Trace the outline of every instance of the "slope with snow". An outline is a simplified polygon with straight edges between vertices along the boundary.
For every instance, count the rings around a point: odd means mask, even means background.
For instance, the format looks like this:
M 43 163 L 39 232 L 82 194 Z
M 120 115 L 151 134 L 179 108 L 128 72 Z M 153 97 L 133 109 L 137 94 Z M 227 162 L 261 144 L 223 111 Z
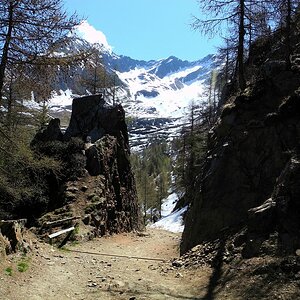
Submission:
M 134 69 L 124 73 L 119 72 L 117 73 L 120 79 L 125 83 L 127 88 L 130 92 L 131 99 L 126 99 L 128 103 L 131 103 L 130 113 L 142 117 L 176 118 L 184 116 L 184 109 L 193 101 L 197 101 L 201 100 L 205 88 L 204 79 L 187 84 L 183 83 L 179 78 L 184 78 L 195 69 L 199 69 L 199 66 L 187 69 L 178 71 L 178 73 L 173 73 L 162 78 L 160 78 L 155 74 L 150 73 L 151 70 L 141 67 L 137 67 Z
M 187 211 L 187 207 L 182 208 L 173 212 L 173 210 L 178 200 L 178 195 L 177 197 L 176 193 L 171 193 L 167 198 L 163 200 L 162 211 L 162 218 L 158 221 L 148 226 L 151 228 L 157 228 L 167 230 L 173 232 L 183 232 L 184 227 L 183 220 L 183 214 Z

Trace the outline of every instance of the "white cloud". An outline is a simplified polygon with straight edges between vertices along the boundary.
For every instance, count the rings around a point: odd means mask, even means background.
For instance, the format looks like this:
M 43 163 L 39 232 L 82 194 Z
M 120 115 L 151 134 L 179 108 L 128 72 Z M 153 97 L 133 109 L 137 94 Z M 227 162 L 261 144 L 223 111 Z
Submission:
M 84 19 L 76 28 L 78 35 L 87 41 L 91 43 L 98 43 L 104 45 L 111 53 L 112 51 L 112 46 L 109 45 L 107 41 L 106 37 L 104 33 L 98 30 L 97 30 L 85 20 Z

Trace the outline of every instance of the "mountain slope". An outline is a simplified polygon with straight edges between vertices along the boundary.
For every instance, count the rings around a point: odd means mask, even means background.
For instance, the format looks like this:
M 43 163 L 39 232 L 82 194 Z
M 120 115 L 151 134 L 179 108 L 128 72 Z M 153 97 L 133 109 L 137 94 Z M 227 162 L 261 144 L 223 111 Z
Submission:
M 99 59 L 106 70 L 114 79 L 115 87 L 108 88 L 105 96 L 105 100 L 108 104 L 119 103 L 124 107 L 127 116 L 133 118 L 135 122 L 133 128 L 144 124 L 146 133 L 148 127 L 153 123 L 153 119 L 159 119 L 159 126 L 152 129 L 155 136 L 155 129 L 164 130 L 164 136 L 173 135 L 175 130 L 168 130 L 175 127 L 184 122 L 188 107 L 192 101 L 196 102 L 201 101 L 205 98 L 205 91 L 210 80 L 211 71 L 221 65 L 215 56 L 209 55 L 204 58 L 197 61 L 191 62 L 171 56 L 165 59 L 145 61 L 141 60 L 136 60 L 129 57 L 115 54 L 109 48 L 99 44 L 93 44 L 81 39 L 76 39 L 73 43 L 61 51 L 70 51 L 71 46 L 76 51 L 88 50 L 92 48 L 96 49 L 100 54 Z M 93 61 L 87 61 L 85 65 L 82 65 L 71 70 L 71 75 L 66 78 L 62 73 L 52 98 L 49 103 L 49 107 L 52 114 L 59 117 L 70 114 L 72 99 L 78 96 L 90 94 L 91 92 L 80 86 L 75 79 L 83 75 L 87 64 L 93 65 Z M 139 135 L 132 135 L 132 144 L 143 145 L 152 135 L 147 134 L 144 138 L 144 142 L 141 142 L 142 127 L 139 131 Z

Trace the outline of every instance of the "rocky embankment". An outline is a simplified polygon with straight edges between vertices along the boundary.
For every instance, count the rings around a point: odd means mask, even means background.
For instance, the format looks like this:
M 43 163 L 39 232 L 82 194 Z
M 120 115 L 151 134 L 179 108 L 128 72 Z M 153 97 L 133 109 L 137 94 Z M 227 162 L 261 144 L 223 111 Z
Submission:
M 42 216 L 28 213 L 32 218 L 29 225 L 34 226 L 32 230 L 49 241 L 49 234 L 70 229 L 69 235 L 64 234 L 52 239 L 58 243 L 64 243 L 65 238 L 71 239 L 84 240 L 113 233 L 128 232 L 139 228 L 139 212 L 134 179 L 129 160 L 130 153 L 127 128 L 125 121 L 125 114 L 122 106 L 106 107 L 100 95 L 80 98 L 74 99 L 70 124 L 65 133 L 61 132 L 59 119 L 52 119 L 47 127 L 42 130 L 37 134 L 32 142 L 32 147 L 36 154 L 59 162 L 60 166 L 57 173 L 51 172 L 48 176 L 45 186 L 44 203 Z M 18 236 L 19 244 L 23 243 L 21 236 Z M 9 245 L 3 242 L 4 247 L 9 250 Z M 15 231 L 13 222 L 11 232 Z
M 272 41 L 268 40 L 261 41 L 253 45 L 252 54 L 248 62 L 247 71 L 250 75 L 246 90 L 233 93 L 227 97 L 220 118 L 210 133 L 208 146 L 209 150 L 203 172 L 197 183 L 199 191 L 191 202 L 191 206 L 186 219 L 186 223 L 180 253 L 184 253 L 196 245 L 239 233 L 236 242 L 241 248 L 243 257 L 248 258 L 265 253 L 264 242 L 269 240 L 272 234 L 276 233 L 276 253 L 295 253 L 300 247 L 300 185 L 300 149 L 299 145 L 300 129 L 300 79 L 299 50 L 295 47 L 291 70 L 286 70 L 279 41 L 274 36 Z M 294 35 L 292 40 L 299 44 L 299 36 Z M 237 247 L 231 247 L 231 252 Z
M 129 160 L 130 151 L 128 141 L 128 135 L 124 111 L 121 106 L 111 107 L 105 107 L 104 102 L 101 96 L 89 96 L 73 100 L 71 120 L 69 126 L 64 134 L 60 133 L 57 121 L 56 128 L 48 129 L 55 120 L 50 123 L 46 132 L 36 136 L 35 143 L 42 147 L 46 143 L 54 138 L 47 136 L 47 131 L 56 132 L 59 143 L 67 143 L 75 138 L 85 142 L 81 151 L 77 156 L 81 156 L 78 161 L 85 160 L 83 175 L 75 178 L 70 178 L 64 184 L 62 195 L 65 205 L 57 209 L 43 216 L 39 221 L 41 225 L 46 223 L 53 222 L 53 218 L 79 217 L 79 222 L 88 234 L 101 236 L 110 233 L 128 232 L 139 227 L 139 211 L 137 201 L 134 179 Z

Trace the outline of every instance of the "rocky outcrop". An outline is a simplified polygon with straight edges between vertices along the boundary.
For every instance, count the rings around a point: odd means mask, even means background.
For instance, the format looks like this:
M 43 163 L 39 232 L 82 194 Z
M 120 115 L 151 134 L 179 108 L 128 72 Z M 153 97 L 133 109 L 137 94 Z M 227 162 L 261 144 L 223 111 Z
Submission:
M 40 218 L 38 223 L 40 228 L 39 233 L 46 236 L 50 229 L 44 224 L 51 224 L 55 221 L 62 219 L 73 220 L 63 226 L 80 225 L 80 238 L 129 231 L 139 228 L 139 212 L 134 179 L 129 160 L 130 153 L 127 128 L 125 121 L 125 114 L 122 106 L 105 107 L 102 96 L 98 95 L 85 97 L 73 99 L 72 114 L 69 126 L 63 136 L 56 141 L 60 146 L 56 146 L 64 153 L 59 155 L 60 159 L 66 164 L 64 180 L 60 183 L 60 201 L 55 210 L 49 212 Z M 53 150 L 53 142 L 50 146 L 51 152 L 44 135 L 36 135 L 35 141 L 36 149 L 48 155 L 52 153 L 57 156 Z M 78 165 L 76 174 L 68 171 Z M 51 231 L 60 230 L 61 226 L 57 228 L 51 228 Z M 72 164 L 68 161 L 73 154 Z M 45 133 L 52 131 L 46 128 Z
M 91 142 L 95 142 L 107 134 L 118 137 L 122 135 L 128 151 L 128 136 L 127 127 L 125 121 L 125 112 L 121 105 L 106 108 L 104 100 L 102 95 L 93 95 L 80 98 L 74 98 L 72 106 L 72 113 L 70 123 L 64 135 L 64 139 L 68 140 L 72 137 L 80 137 L 86 139 L 89 135 Z
M 60 128 L 60 120 L 57 118 L 53 119 L 51 119 L 49 123 L 46 127 L 41 129 L 36 135 L 32 142 L 33 146 L 35 143 L 35 142 L 42 141 L 46 142 L 53 141 L 60 141 L 63 139 L 63 135 Z
M 299 71 L 296 67 L 291 71 L 286 71 L 281 62 L 269 61 L 261 66 L 255 66 L 255 80 L 250 81 L 246 90 L 228 98 L 217 123 L 210 133 L 208 145 L 209 150 L 202 176 L 198 181 L 199 191 L 192 200 L 190 209 L 187 215 L 181 247 L 182 254 L 199 243 L 221 237 L 227 230 L 239 230 L 247 225 L 247 236 L 244 249 L 245 257 L 256 255 L 259 251 L 259 242 L 265 240 L 272 231 L 278 230 L 282 247 L 287 251 L 295 251 L 299 246 L 299 226 L 298 222 L 300 218 L 299 201 L 299 191 L 296 184 L 300 182 L 300 175 L 298 170 L 300 133 L 300 80 Z
M 8 254 L 18 251 L 28 251 L 30 247 L 28 243 L 25 240 L 23 236 L 23 231 L 24 231 L 27 220 L 23 219 L 19 219 L 21 220 L 0 220 L 0 258 L 4 257 Z

